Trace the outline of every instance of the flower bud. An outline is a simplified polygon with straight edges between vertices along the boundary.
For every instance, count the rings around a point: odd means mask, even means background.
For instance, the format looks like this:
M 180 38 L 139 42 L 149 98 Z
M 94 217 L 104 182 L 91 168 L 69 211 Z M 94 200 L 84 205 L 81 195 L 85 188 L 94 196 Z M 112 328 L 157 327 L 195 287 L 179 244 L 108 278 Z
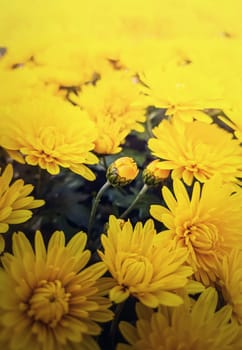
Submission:
M 112 163 L 108 168 L 107 173 L 106 175 L 108 180 L 111 184 L 113 186 L 124 186 L 132 182 L 136 177 L 139 171 L 137 167 L 137 165 L 133 158 L 127 157 L 121 157 Z
M 162 163 L 163 162 L 157 159 L 147 165 L 147 166 L 144 170 L 142 175 L 144 183 L 148 185 L 149 186 L 154 186 L 162 182 L 169 176 L 170 172 L 170 170 L 161 168 Z

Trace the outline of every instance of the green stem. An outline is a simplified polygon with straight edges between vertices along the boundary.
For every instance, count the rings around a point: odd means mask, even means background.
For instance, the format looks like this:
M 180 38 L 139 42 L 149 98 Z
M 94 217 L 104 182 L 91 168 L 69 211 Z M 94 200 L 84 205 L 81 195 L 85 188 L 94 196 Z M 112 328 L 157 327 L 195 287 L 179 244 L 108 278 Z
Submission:
M 108 180 L 100 189 L 93 203 L 89 220 L 88 229 L 88 231 L 89 235 L 92 229 L 96 213 L 98 205 L 104 192 L 110 187 L 110 184 Z
M 107 160 L 106 162 L 106 157 L 104 156 L 102 156 L 102 159 L 103 165 L 106 171 L 107 171 L 108 167 Z
M 127 215 L 133 208 L 140 198 L 145 194 L 148 189 L 148 187 L 145 183 L 144 185 L 133 201 L 130 205 L 123 213 L 120 217 L 122 219 L 126 217 Z
M 151 113 L 147 116 L 146 121 L 146 128 L 149 138 L 152 137 L 154 137 L 154 135 L 152 131 L 153 126 L 152 125 L 152 120 L 156 117 L 157 113 L 156 111 Z
M 114 319 L 112 321 L 110 328 L 110 337 L 113 350 L 114 349 L 115 343 L 115 339 L 117 331 L 118 325 L 120 318 L 120 316 L 124 308 L 125 302 L 125 301 L 117 305 L 115 311 Z

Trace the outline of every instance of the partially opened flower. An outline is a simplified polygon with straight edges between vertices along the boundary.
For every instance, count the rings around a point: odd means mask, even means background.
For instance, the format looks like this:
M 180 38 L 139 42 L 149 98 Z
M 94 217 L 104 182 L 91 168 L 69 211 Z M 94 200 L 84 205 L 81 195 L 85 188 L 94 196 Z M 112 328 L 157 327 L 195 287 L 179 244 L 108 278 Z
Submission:
M 125 141 L 126 136 L 129 134 L 130 130 L 128 129 L 124 129 L 122 123 L 119 121 L 114 121 L 108 117 L 104 116 L 100 118 L 96 124 L 97 132 L 97 136 L 94 142 L 94 150 L 96 154 L 103 155 L 108 155 L 120 153 L 122 149 L 122 146 Z
M 93 164 L 98 162 L 97 157 L 90 152 L 94 147 L 94 141 L 96 138 L 96 130 L 93 123 L 84 112 L 57 97 L 47 95 L 43 94 L 33 100 L 20 103 L 9 108 L 1 107 L 0 138 L 0 145 L 6 149 L 15 160 L 45 169 L 51 174 L 58 174 L 61 167 L 67 168 L 89 180 L 94 180 L 96 175 L 84 164 Z
M 218 298 L 216 291 L 212 288 L 207 288 L 200 296 L 197 301 L 189 300 L 183 305 L 173 308 L 161 307 L 156 311 L 148 308 L 138 303 L 136 309 L 138 319 L 135 326 L 125 322 L 120 322 L 120 329 L 122 334 L 129 344 L 118 344 L 117 350 L 172 350 L 176 349 L 183 350 L 228 350 L 241 349 L 240 339 L 238 338 L 239 328 L 235 322 L 230 322 L 231 318 L 231 307 L 227 305 L 223 307 L 218 311 L 216 310 Z
M 9 227 L 9 224 L 17 224 L 22 223 L 30 219 L 32 215 L 31 209 L 37 208 L 45 204 L 44 200 L 37 200 L 33 198 L 35 197 L 28 195 L 33 191 L 33 186 L 29 184 L 25 185 L 23 180 L 19 179 L 11 183 L 13 178 L 13 167 L 9 163 L 3 172 L 0 177 L 0 233 L 4 233 L 8 231 Z M 4 241 L 2 236 L 0 234 L 0 252 L 2 252 L 4 248 Z
M 233 247 L 242 247 L 242 223 L 241 219 L 242 199 L 242 189 L 232 184 L 223 184 L 220 177 L 214 177 L 206 182 L 202 187 L 199 182 L 195 182 L 192 192 L 191 199 L 185 186 L 180 180 L 175 180 L 173 184 L 174 196 L 167 187 L 162 187 L 162 194 L 165 202 L 168 208 L 158 205 L 151 205 L 150 214 L 157 220 L 163 223 L 168 229 L 161 234 L 167 235 L 177 243 L 177 246 L 186 248 L 189 253 L 187 261 L 193 268 L 196 272 L 195 277 L 206 285 L 216 280 L 218 274 L 217 267 L 226 253 L 230 252 Z
M 234 248 L 232 252 L 224 257 L 222 262 L 219 266 L 219 283 L 222 289 L 223 296 L 225 300 L 228 304 L 232 305 L 233 311 L 233 315 L 242 326 L 242 250 Z
M 99 251 L 99 255 L 104 262 L 112 276 L 113 280 L 113 287 L 110 291 L 109 295 L 112 301 L 119 303 L 124 301 L 131 295 L 136 297 L 144 304 L 150 307 L 156 307 L 161 304 L 175 306 L 180 304 L 184 301 L 180 296 L 175 293 L 175 289 L 182 288 L 187 284 L 188 278 L 193 272 L 192 268 L 184 265 L 187 255 L 187 250 L 183 248 L 174 248 L 173 242 L 164 240 L 161 235 L 157 234 L 152 219 L 148 220 L 143 226 L 141 222 L 137 223 L 133 229 L 130 222 L 121 223 L 114 216 L 110 216 L 107 235 L 103 234 L 101 240 L 104 252 Z
M 15 233 L 13 237 L 13 254 L 5 253 L 1 260 L 3 266 L 0 270 L 0 342 L 1 348 L 12 350 L 34 349 L 39 350 L 100 349 L 92 337 L 101 333 L 101 328 L 97 322 L 106 322 L 112 318 L 112 313 L 109 309 L 110 303 L 108 299 L 103 296 L 104 289 L 101 277 L 106 270 L 104 263 L 97 263 L 85 268 L 90 256 L 90 250 L 84 250 L 87 238 L 85 233 L 80 232 L 73 236 L 69 242 L 65 245 L 65 234 L 61 231 L 54 231 L 46 250 L 41 232 L 37 231 L 35 235 L 34 251 L 24 232 Z
M 201 182 L 204 182 L 216 174 L 220 174 L 225 182 L 238 182 L 237 178 L 242 177 L 242 154 L 240 145 L 238 140 L 233 139 L 233 135 L 225 131 L 214 124 L 208 124 L 200 121 L 186 122 L 174 118 L 171 122 L 165 120 L 152 130 L 155 136 L 149 140 L 148 145 L 153 154 L 157 157 L 161 158 L 163 163 L 163 169 L 169 169 L 172 171 L 171 175 L 173 179 L 182 178 L 186 184 L 191 185 L 194 178 Z

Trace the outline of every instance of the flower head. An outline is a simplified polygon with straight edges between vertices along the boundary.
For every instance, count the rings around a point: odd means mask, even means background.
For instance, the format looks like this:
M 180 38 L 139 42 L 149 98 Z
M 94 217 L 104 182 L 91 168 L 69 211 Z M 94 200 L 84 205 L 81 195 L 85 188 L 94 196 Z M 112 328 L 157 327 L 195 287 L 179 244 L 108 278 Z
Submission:
M 222 263 L 218 266 L 219 272 L 219 283 L 222 289 L 223 296 L 225 300 L 228 304 L 232 305 L 233 311 L 233 315 L 242 326 L 242 250 L 234 248 L 228 255 L 224 256 Z
M 41 232 L 37 231 L 35 235 L 34 251 L 25 235 L 20 232 L 13 235 L 13 254 L 5 253 L 1 259 L 3 266 L 0 270 L 0 311 L 1 315 L 0 324 L 0 340 L 1 348 L 12 350 L 34 349 L 39 350 L 68 350 L 72 348 L 87 349 L 85 348 L 100 349 L 90 335 L 100 335 L 101 329 L 97 322 L 105 322 L 113 316 L 109 309 L 110 303 L 103 295 L 102 276 L 106 269 L 103 263 L 97 263 L 85 268 L 90 256 L 90 251 L 84 249 L 87 239 L 86 234 L 79 232 L 65 246 L 65 237 L 62 231 L 54 231 L 46 250 Z
M 142 176 L 145 183 L 145 184 L 150 185 L 155 185 L 162 182 L 166 179 L 167 179 L 170 173 L 170 170 L 164 169 L 162 167 L 162 163 L 159 159 L 155 159 L 147 165 L 143 172 Z
M 9 163 L 3 172 L 0 177 L 0 233 L 4 233 L 8 231 L 9 227 L 9 224 L 17 224 L 22 223 L 30 219 L 32 215 L 31 209 L 37 208 L 45 204 L 44 200 L 36 200 L 33 196 L 29 196 L 33 189 L 33 186 L 29 184 L 25 185 L 23 180 L 19 179 L 15 181 L 11 184 L 13 177 L 13 167 Z M 2 237 L 0 234 L 0 252 L 2 252 L 4 248 L 4 242 Z
M 217 81 L 211 77 L 208 84 L 208 79 L 199 72 L 196 66 L 184 67 L 180 67 L 173 64 L 167 64 L 161 70 L 160 65 L 154 64 L 153 66 L 149 64 L 149 68 L 145 70 L 144 76 L 142 76 L 142 79 L 145 83 L 145 92 L 150 96 L 152 104 L 158 107 L 166 109 L 166 115 L 177 117 L 189 122 L 195 119 L 209 123 L 212 121 L 210 116 L 203 111 L 203 109 L 212 108 L 218 108 L 221 106 L 222 92 L 220 87 Z
M 188 280 L 186 278 L 194 272 L 191 268 L 183 264 L 187 257 L 186 248 L 175 248 L 171 241 L 164 241 L 161 235 L 157 234 L 154 228 L 154 222 L 150 219 L 143 226 L 141 222 L 137 223 L 134 228 L 129 221 L 121 224 L 114 216 L 110 217 L 107 235 L 103 234 L 101 239 L 104 252 L 99 251 L 99 255 L 104 262 L 112 276 L 113 280 L 113 287 L 110 291 L 110 297 L 114 302 L 119 303 L 125 300 L 131 295 L 135 296 L 144 304 L 150 307 L 156 307 L 160 304 L 169 305 L 178 305 L 183 302 L 182 298 L 175 293 L 174 290 L 185 286 Z
M 200 121 L 188 122 L 183 122 L 175 118 L 170 122 L 165 120 L 157 127 L 153 129 L 155 137 L 150 139 L 148 145 L 155 156 L 163 159 L 163 169 L 168 169 L 172 170 L 171 178 L 182 178 L 186 184 L 191 185 L 194 178 L 202 182 L 204 182 L 216 174 L 221 174 L 225 182 L 236 182 L 238 177 L 242 177 L 242 167 L 241 169 L 242 157 L 241 148 L 238 140 L 235 140 L 231 134 L 221 129 L 214 124 L 208 124 Z
M 1 108 L 1 114 L 0 145 L 6 149 L 15 160 L 39 167 L 46 170 L 51 174 L 58 174 L 61 167 L 65 167 L 89 180 L 94 180 L 95 176 L 92 172 L 85 164 L 94 164 L 98 161 L 95 155 L 90 152 L 94 147 L 94 141 L 96 137 L 96 131 L 93 122 L 91 122 L 85 113 L 59 98 L 42 95 L 37 99 L 20 103 L 9 108 Z
M 120 328 L 121 332 L 130 345 L 119 344 L 116 350 L 154 350 L 158 349 L 163 350 L 172 350 L 176 349 L 187 350 L 228 350 L 239 349 L 240 340 L 238 338 L 239 328 L 235 322 L 230 322 L 231 314 L 231 307 L 227 305 L 222 308 L 217 312 L 216 309 L 218 298 L 216 291 L 212 288 L 207 288 L 200 296 L 196 302 L 188 299 L 185 304 L 174 308 L 167 308 L 161 307 L 156 311 L 147 308 L 138 303 L 136 308 L 138 319 L 135 327 L 126 322 L 120 322 Z
M 189 253 L 187 261 L 193 268 L 196 271 L 195 276 L 207 286 L 211 281 L 215 281 L 218 274 L 217 267 L 222 260 L 225 253 L 230 251 L 235 246 L 241 246 L 242 238 L 242 223 L 241 219 L 242 199 L 242 190 L 238 187 L 232 184 L 223 184 L 221 178 L 215 177 L 206 182 L 202 188 L 200 182 L 195 182 L 190 200 L 186 188 L 180 180 L 175 180 L 173 185 L 175 197 L 167 187 L 162 187 L 162 194 L 168 208 L 158 205 L 151 205 L 150 213 L 156 219 L 164 224 L 168 229 L 162 233 L 167 235 L 176 242 L 178 246 L 186 248 Z
M 131 130 L 143 131 L 144 129 L 140 123 L 145 122 L 145 110 L 147 102 L 145 100 L 145 96 L 140 94 L 139 88 L 139 84 L 131 80 L 130 75 L 115 71 L 111 74 L 104 75 L 95 85 L 87 85 L 83 87 L 78 97 L 76 95 L 75 102 L 77 103 L 89 114 L 91 119 L 98 125 L 103 118 L 109 119 L 113 122 L 119 121 L 122 126 L 122 131 L 127 129 L 130 133 Z
M 137 165 L 133 158 L 129 157 L 121 157 L 116 160 L 108 167 L 107 174 L 107 178 L 110 183 L 114 186 L 124 186 L 128 184 L 134 180 L 138 174 L 139 170 L 138 171 Z

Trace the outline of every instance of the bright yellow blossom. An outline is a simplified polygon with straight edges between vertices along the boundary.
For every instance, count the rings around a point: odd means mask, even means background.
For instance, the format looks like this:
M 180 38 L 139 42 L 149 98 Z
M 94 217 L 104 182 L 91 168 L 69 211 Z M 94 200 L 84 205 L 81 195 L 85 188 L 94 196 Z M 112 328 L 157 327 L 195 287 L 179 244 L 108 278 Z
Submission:
M 150 96 L 152 104 L 153 104 L 157 107 L 166 109 L 166 115 L 177 117 L 185 121 L 191 121 L 195 119 L 206 122 L 211 122 L 211 118 L 202 110 L 208 108 L 219 108 L 221 105 L 222 93 L 218 85 L 213 80 L 211 76 L 209 80 L 204 78 L 195 68 L 177 66 L 172 64 L 170 67 L 167 63 L 165 68 L 161 69 L 153 65 L 150 70 L 145 71 L 144 76 L 141 76 L 141 80 L 145 83 L 148 88 L 144 89 L 146 93 Z
M 96 138 L 96 130 L 93 123 L 84 112 L 57 97 L 49 97 L 45 95 L 41 95 L 38 99 L 34 99 L 9 107 L 0 107 L 1 117 L 0 126 L 0 145 L 6 149 L 15 160 L 45 169 L 51 174 L 58 174 L 61 167 L 67 168 L 89 180 L 94 180 L 96 175 L 84 164 L 93 164 L 98 162 L 97 157 L 90 152 L 94 147 L 94 141 Z
M 46 250 L 41 232 L 36 231 L 34 249 L 22 231 L 13 235 L 13 254 L 5 253 L 1 259 L 3 266 L 0 270 L 0 311 L 1 315 L 0 324 L 0 345 L 2 349 L 15 350 L 35 349 L 40 350 L 99 349 L 99 347 L 91 336 L 100 334 L 101 328 L 96 322 L 106 322 L 112 318 L 112 312 L 107 308 L 111 305 L 107 298 L 103 298 L 102 276 L 106 269 L 103 263 L 97 263 L 85 268 L 90 256 L 90 250 L 84 250 L 87 239 L 86 234 L 80 232 L 74 235 L 70 241 L 65 245 L 65 234 L 61 231 L 56 231 L 52 234 Z
M 167 235 L 176 242 L 177 246 L 186 248 L 189 255 L 187 260 L 196 272 L 195 277 L 206 285 L 208 285 L 218 277 L 218 272 L 217 267 L 221 262 L 225 254 L 230 252 L 233 247 L 242 247 L 242 223 L 241 219 L 242 199 L 242 189 L 231 184 L 223 184 L 221 178 L 215 177 L 206 182 L 202 187 L 199 182 L 195 182 L 190 200 L 186 186 L 179 180 L 175 180 L 173 184 L 174 196 L 167 187 L 162 187 L 162 196 L 168 208 L 158 205 L 151 205 L 150 214 L 157 220 L 163 223 L 168 229 L 161 234 Z
M 4 233 L 8 231 L 9 228 L 9 224 L 17 224 L 22 223 L 30 219 L 32 215 L 31 209 L 37 208 L 45 204 L 44 200 L 36 200 L 33 196 L 29 196 L 33 189 L 33 186 L 29 184 L 25 185 L 23 180 L 19 179 L 15 181 L 11 184 L 13 177 L 13 167 L 9 163 L 3 172 L 0 177 L 0 233 Z M 0 234 L 0 254 L 4 248 L 4 241 L 2 236 Z
M 171 122 L 165 120 L 152 130 L 155 137 L 149 140 L 148 145 L 154 155 L 162 159 L 163 163 L 163 169 L 169 169 L 173 171 L 171 175 L 173 179 L 182 178 L 186 184 L 191 185 L 194 178 L 202 182 L 204 182 L 216 174 L 220 174 L 225 182 L 238 182 L 237 178 L 242 177 L 242 157 L 241 148 L 238 140 L 234 140 L 232 135 L 214 124 L 208 124 L 200 121 L 186 122 L 174 118 Z
M 141 304 L 137 304 L 136 309 L 138 319 L 135 326 L 123 321 L 119 324 L 121 332 L 130 345 L 118 344 L 117 350 L 172 350 L 176 349 L 183 350 L 237 350 L 241 349 L 240 339 L 238 338 L 239 328 L 235 322 L 230 322 L 231 316 L 231 307 L 227 305 L 216 311 L 218 299 L 216 291 L 212 288 L 207 288 L 199 297 L 196 301 L 188 299 L 185 304 L 174 308 L 160 307 L 155 311 L 146 307 Z
M 118 153 L 121 149 L 120 145 L 124 142 L 125 138 L 132 130 L 143 131 L 143 127 L 141 123 L 145 121 L 145 108 L 148 102 L 146 102 L 145 96 L 141 96 L 138 84 L 132 81 L 128 74 L 115 72 L 106 75 L 94 85 L 90 84 L 82 87 L 82 89 L 78 96 L 71 94 L 71 100 L 78 104 L 81 108 L 85 110 L 96 125 L 98 132 L 98 136 L 95 145 L 95 151 L 100 154 L 111 154 Z
M 145 96 L 140 94 L 139 84 L 131 79 L 131 77 L 126 73 L 114 71 L 112 74 L 107 74 L 102 77 L 101 80 L 97 81 L 96 85 L 89 85 L 83 86 L 81 93 L 79 95 L 75 100 L 82 108 L 86 110 L 91 117 L 91 119 L 98 123 L 98 120 L 104 117 L 109 117 L 114 122 L 118 119 L 122 124 L 124 129 L 143 131 L 144 129 L 140 123 L 145 122 L 145 108 L 149 102 L 145 100 Z
M 188 255 L 185 248 L 175 248 L 171 241 L 164 241 L 160 235 L 155 232 L 153 220 L 149 219 L 143 226 L 141 222 L 137 223 L 134 228 L 129 221 L 120 224 L 120 221 L 113 216 L 110 216 L 107 235 L 103 234 L 101 239 L 104 252 L 99 251 L 99 255 L 104 262 L 112 276 L 113 280 L 113 287 L 110 291 L 109 296 L 112 301 L 119 303 L 125 300 L 131 295 L 135 296 L 144 304 L 150 307 L 156 307 L 160 304 L 174 306 L 181 304 L 183 300 L 179 295 L 174 292 L 175 289 L 182 288 L 186 285 L 188 281 L 187 277 L 191 275 L 193 271 L 190 267 L 183 265 Z

